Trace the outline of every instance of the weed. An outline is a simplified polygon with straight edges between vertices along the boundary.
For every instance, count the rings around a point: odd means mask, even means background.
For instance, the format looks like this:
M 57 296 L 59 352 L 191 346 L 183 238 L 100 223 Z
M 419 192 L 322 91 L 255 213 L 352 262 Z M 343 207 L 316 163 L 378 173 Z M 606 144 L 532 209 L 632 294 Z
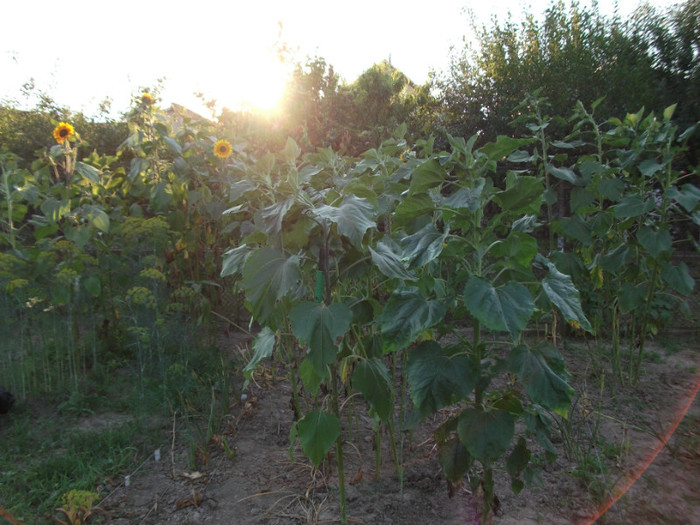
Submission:
M 665 358 L 660 353 L 656 351 L 651 350 L 649 351 L 644 351 L 643 358 L 649 362 L 653 363 L 658 364 L 665 362 Z

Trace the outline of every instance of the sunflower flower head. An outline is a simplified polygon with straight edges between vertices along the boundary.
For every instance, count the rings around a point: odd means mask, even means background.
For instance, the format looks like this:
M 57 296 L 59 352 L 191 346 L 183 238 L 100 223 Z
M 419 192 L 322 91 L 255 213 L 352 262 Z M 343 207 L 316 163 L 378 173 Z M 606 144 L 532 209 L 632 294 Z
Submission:
M 228 158 L 232 154 L 233 150 L 231 145 L 229 141 L 221 139 L 217 141 L 214 146 L 214 154 L 218 157 L 222 159 Z
M 153 96 L 149 93 L 145 92 L 141 95 L 140 99 L 141 103 L 145 105 L 151 105 L 153 104 L 155 100 Z
M 63 122 L 61 122 L 53 129 L 53 136 L 59 144 L 64 144 L 69 138 L 75 134 L 75 130 L 71 124 Z

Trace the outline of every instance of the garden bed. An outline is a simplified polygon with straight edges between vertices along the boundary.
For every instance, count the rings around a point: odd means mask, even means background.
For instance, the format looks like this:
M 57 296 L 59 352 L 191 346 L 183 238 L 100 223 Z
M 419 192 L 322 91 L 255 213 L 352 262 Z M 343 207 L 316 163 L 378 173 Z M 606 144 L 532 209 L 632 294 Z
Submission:
M 651 343 L 640 381 L 636 388 L 615 385 L 598 350 L 577 341 L 562 348 L 577 393 L 568 422 L 556 427 L 554 441 L 559 455 L 551 464 L 536 456 L 542 483 L 513 495 L 506 472 L 496 471 L 496 492 L 501 506 L 493 523 L 510 524 L 544 523 L 548 524 L 591 523 L 614 495 L 623 493 L 597 523 L 688 524 L 700 514 L 700 497 L 695 489 L 700 482 L 700 401 L 690 402 L 697 388 L 699 359 L 696 342 L 686 340 Z M 290 460 L 289 433 L 293 415 L 290 405 L 290 386 L 279 369 L 263 368 L 247 392 L 247 399 L 233 405 L 220 430 L 193 467 L 187 449 L 179 440 L 176 421 L 164 431 L 160 462 L 150 458 L 129 479 L 129 486 L 117 482 L 100 505 L 112 523 L 235 523 L 241 525 L 265 524 L 338 523 L 337 475 L 332 461 L 315 471 L 298 448 Z M 467 484 L 449 497 L 447 485 L 439 465 L 431 432 L 445 415 L 440 413 L 421 424 L 410 439 L 404 434 L 405 481 L 401 492 L 389 451 L 383 451 L 381 478 L 376 482 L 371 419 L 360 413 L 353 419 L 355 434 L 346 436 L 345 455 L 349 522 L 367 524 L 474 523 L 477 499 Z

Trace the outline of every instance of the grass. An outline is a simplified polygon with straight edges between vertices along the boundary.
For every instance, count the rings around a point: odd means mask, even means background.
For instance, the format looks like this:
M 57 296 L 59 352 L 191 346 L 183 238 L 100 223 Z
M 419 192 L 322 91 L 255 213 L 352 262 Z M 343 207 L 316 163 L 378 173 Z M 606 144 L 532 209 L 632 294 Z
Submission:
M 173 414 L 184 424 L 179 430 L 192 450 L 205 446 L 229 407 L 229 394 L 236 390 L 237 363 L 224 359 L 216 346 L 199 344 L 190 337 L 168 351 L 160 351 L 158 361 L 145 370 L 135 361 L 105 359 L 82 377 L 76 388 L 72 379 L 50 392 L 20 397 L 11 413 L 0 418 L 0 507 L 28 523 L 51 523 L 69 491 L 90 491 L 101 495 L 96 505 L 117 485 L 163 445 L 164 430 L 170 428 Z
M 74 414 L 62 415 L 47 414 L 37 417 L 27 405 L 18 408 L 10 417 L 6 417 L 0 434 L 3 445 L 0 455 L 0 504 L 17 517 L 27 520 L 49 519 L 60 504 L 62 496 L 71 490 L 82 490 L 99 491 L 105 489 L 110 480 L 118 477 L 150 454 L 159 435 L 158 430 L 146 419 L 127 421 L 117 426 L 98 429 L 82 429 L 78 419 Z

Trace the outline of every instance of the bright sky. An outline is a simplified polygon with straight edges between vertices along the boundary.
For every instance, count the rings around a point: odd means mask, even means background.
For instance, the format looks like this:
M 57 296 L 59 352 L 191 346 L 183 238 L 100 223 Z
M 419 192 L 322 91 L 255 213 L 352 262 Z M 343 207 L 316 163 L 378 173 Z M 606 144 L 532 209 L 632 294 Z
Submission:
M 481 21 L 488 21 L 495 13 L 502 21 L 510 10 L 516 17 L 525 10 L 538 14 L 552 2 L 545 0 L 484 0 L 392 1 L 366 0 L 341 1 L 325 0 L 197 0 L 186 2 L 155 0 L 72 0 L 66 3 L 54 0 L 4 1 L 2 7 L 4 24 L 0 33 L 0 100 L 24 102 L 20 87 L 33 78 L 36 89 L 47 93 L 58 103 L 91 116 L 104 98 L 111 97 L 114 116 L 128 109 L 130 96 L 139 94 L 142 86 L 154 86 L 157 79 L 163 78 L 162 106 L 175 102 L 208 115 L 193 94 L 198 91 L 232 109 L 245 102 L 262 108 L 273 106 L 282 91 L 286 72 L 275 57 L 274 48 L 282 22 L 282 40 L 300 51 L 298 57 L 321 55 L 349 83 L 373 64 L 386 59 L 417 83 L 425 82 L 431 69 L 440 71 L 447 65 L 450 46 L 461 47 L 462 37 L 469 31 L 469 19 L 463 8 L 473 9 Z M 625 16 L 637 6 L 639 0 L 617 0 L 620 15 Z M 612 15 L 614 3 L 603 0 L 600 11 Z M 672 0 L 650 0 L 653 5 L 670 5 Z

